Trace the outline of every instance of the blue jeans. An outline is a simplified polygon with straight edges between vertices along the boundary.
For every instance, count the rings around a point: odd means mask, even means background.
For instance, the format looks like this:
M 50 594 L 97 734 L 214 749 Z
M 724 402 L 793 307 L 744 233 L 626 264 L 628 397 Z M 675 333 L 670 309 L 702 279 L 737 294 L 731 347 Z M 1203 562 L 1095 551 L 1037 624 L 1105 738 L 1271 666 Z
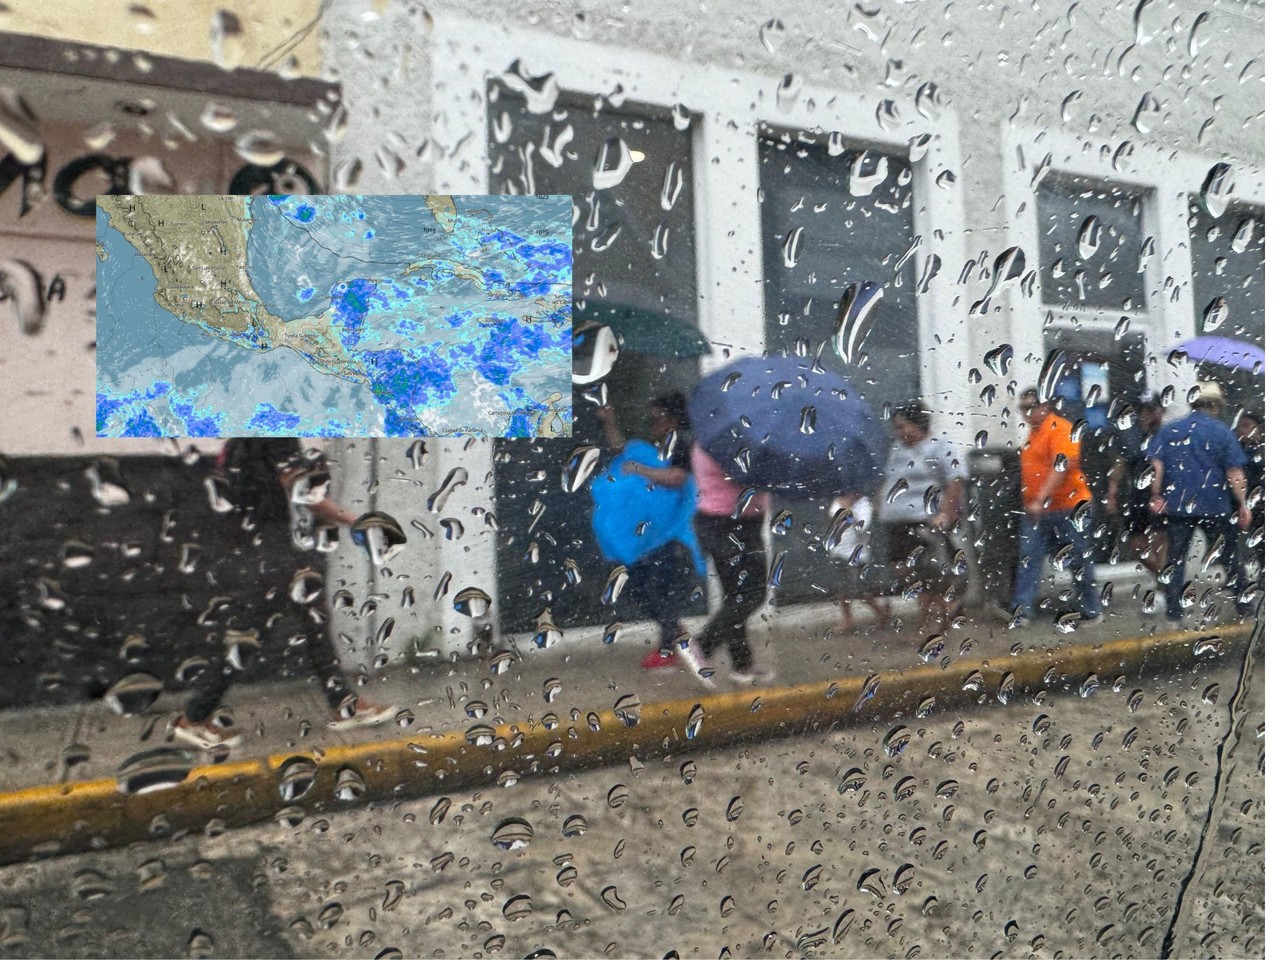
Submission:
M 1025 515 L 1021 519 L 1019 542 L 1019 561 L 1015 577 L 1012 605 L 1025 610 L 1029 617 L 1034 610 L 1042 565 L 1051 548 L 1055 552 L 1066 545 L 1070 547 L 1067 565 L 1072 572 L 1082 616 L 1089 618 L 1098 616 L 1101 611 L 1099 598 L 1094 578 L 1091 537 L 1092 521 L 1087 515 L 1083 530 L 1078 530 L 1070 517 L 1070 511 L 1044 512 L 1037 520 Z
M 1241 532 L 1228 516 L 1196 516 L 1170 515 L 1168 525 L 1169 549 L 1168 559 L 1172 567 L 1171 576 L 1165 585 L 1166 615 L 1169 619 L 1180 619 L 1182 615 L 1181 598 L 1185 584 L 1185 570 L 1187 557 L 1194 532 L 1197 527 L 1202 528 L 1211 546 L 1220 537 L 1223 542 L 1221 558 L 1227 571 L 1226 586 L 1235 594 L 1238 611 L 1245 612 L 1249 605 L 1240 603 L 1239 597 L 1246 584 L 1241 536 Z

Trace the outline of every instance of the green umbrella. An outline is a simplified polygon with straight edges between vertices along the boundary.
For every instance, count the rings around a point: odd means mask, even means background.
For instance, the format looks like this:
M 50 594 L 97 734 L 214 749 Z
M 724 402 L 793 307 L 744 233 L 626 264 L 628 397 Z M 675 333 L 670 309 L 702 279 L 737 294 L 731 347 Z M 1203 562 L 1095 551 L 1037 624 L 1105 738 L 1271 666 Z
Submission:
M 597 323 L 609 326 L 624 351 L 681 359 L 697 357 L 711 352 L 710 345 L 694 325 L 676 317 L 637 307 L 625 305 L 613 305 L 597 301 L 588 301 L 580 308 L 575 305 L 574 316 L 575 329 L 586 323 Z

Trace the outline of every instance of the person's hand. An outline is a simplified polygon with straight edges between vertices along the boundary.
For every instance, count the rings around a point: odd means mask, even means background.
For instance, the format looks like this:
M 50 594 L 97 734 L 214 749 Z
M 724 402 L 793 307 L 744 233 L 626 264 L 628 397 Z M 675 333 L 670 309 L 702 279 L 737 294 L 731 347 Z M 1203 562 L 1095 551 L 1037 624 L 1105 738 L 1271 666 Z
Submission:
M 1247 503 L 1240 507 L 1237 515 L 1239 528 L 1243 531 L 1249 530 L 1252 522 L 1252 513 Z
M 1037 520 L 1044 514 L 1044 507 L 1041 501 L 1037 500 L 1025 505 L 1025 511 L 1027 516 L 1033 520 Z
M 1149 501 L 1149 508 L 1152 513 L 1158 515 L 1163 515 L 1167 509 L 1167 504 L 1163 497 L 1157 494 L 1152 496 Z
M 642 474 L 643 470 L 641 465 L 633 461 L 626 461 L 621 467 L 621 472 L 625 475 L 635 475 Z
M 608 405 L 596 407 L 595 411 L 596 417 L 603 423 L 613 423 L 616 419 L 614 408 Z
M 955 525 L 957 518 L 951 514 L 944 511 L 933 515 L 930 519 L 930 525 L 933 530 L 941 532 L 949 532 Z

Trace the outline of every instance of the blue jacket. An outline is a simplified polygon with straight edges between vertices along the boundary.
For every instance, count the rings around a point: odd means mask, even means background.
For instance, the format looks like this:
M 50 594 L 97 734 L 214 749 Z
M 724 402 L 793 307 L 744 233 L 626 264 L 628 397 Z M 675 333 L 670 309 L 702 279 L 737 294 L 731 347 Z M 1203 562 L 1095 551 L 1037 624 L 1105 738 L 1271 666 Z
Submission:
M 1163 494 L 1170 515 L 1209 517 L 1229 516 L 1235 508 L 1226 478 L 1227 469 L 1245 467 L 1249 460 L 1234 433 L 1225 423 L 1202 411 L 1193 410 L 1190 414 L 1161 429 L 1150 449 L 1149 459 L 1163 464 Z
M 675 489 L 658 486 L 638 474 L 624 474 L 621 467 L 628 461 L 651 467 L 667 467 L 655 446 L 640 440 L 630 440 L 591 486 L 593 502 L 592 526 L 602 554 L 608 560 L 629 566 L 673 541 L 681 542 L 689 551 L 698 575 L 705 576 L 706 566 L 693 527 L 693 520 L 697 507 L 696 485 L 692 473 L 681 488 Z

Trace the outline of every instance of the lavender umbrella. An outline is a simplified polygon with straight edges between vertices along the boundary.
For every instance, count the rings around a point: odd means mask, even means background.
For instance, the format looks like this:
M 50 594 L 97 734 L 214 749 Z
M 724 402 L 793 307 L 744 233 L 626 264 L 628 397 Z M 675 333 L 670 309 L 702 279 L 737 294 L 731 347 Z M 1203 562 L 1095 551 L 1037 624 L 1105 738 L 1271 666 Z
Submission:
M 1225 337 L 1209 335 L 1197 337 L 1178 345 L 1170 351 L 1170 355 L 1179 354 L 1185 355 L 1189 360 L 1200 363 L 1211 363 L 1260 374 L 1264 373 L 1264 350 L 1260 347 L 1247 342 Z

